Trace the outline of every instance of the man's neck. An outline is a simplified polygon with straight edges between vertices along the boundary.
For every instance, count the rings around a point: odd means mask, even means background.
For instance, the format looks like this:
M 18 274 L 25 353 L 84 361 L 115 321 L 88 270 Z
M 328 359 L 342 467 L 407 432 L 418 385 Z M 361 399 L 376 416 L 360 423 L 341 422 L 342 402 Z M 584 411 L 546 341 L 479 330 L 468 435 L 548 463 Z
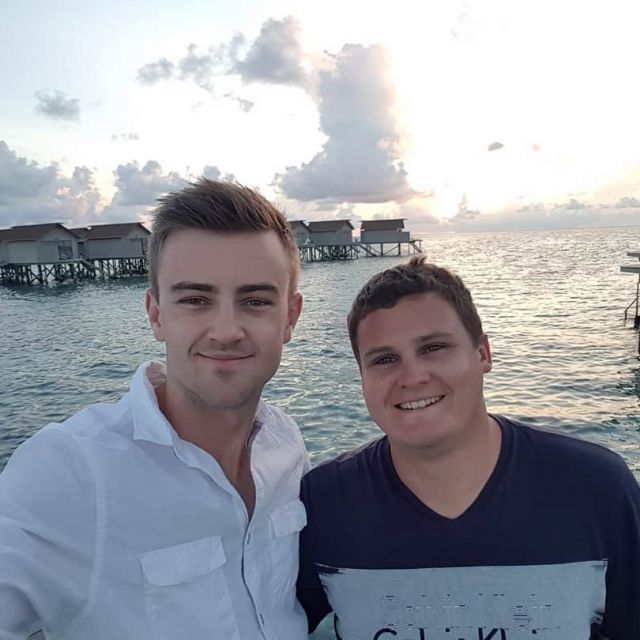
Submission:
M 427 507 L 444 517 L 452 519 L 459 517 L 475 502 L 495 468 L 500 454 L 502 437 L 500 427 L 494 419 L 485 413 L 463 442 L 438 445 L 432 449 L 418 450 L 400 446 L 390 441 L 391 456 L 395 468 L 401 480 Z
M 155 388 L 160 409 L 181 439 L 191 442 L 214 457 L 229 481 L 238 491 L 244 501 L 250 516 L 253 510 L 255 502 L 255 490 L 250 468 L 250 440 L 255 420 L 257 404 L 245 407 L 241 410 L 218 411 L 199 406 L 175 391 L 165 383 Z

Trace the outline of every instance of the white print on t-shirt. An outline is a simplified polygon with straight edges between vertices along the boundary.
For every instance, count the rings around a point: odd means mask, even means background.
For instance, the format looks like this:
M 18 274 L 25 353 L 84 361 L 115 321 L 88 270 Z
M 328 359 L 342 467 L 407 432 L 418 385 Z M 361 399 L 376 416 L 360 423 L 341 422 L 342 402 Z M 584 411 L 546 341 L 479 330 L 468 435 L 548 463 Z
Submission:
M 343 640 L 525 640 L 586 640 L 591 636 L 591 624 L 601 622 L 605 601 L 605 577 L 607 562 L 603 560 L 562 564 L 544 565 L 368 570 L 318 566 L 320 578 L 337 619 L 337 630 Z

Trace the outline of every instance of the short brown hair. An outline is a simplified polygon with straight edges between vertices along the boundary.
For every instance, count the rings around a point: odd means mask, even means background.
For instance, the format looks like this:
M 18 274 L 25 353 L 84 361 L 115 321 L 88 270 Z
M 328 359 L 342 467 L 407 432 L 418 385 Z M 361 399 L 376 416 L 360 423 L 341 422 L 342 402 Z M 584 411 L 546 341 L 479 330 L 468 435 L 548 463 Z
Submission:
M 158 199 L 158 205 L 153 213 L 152 231 L 148 245 L 149 281 L 154 296 L 158 299 L 158 271 L 160 258 L 164 244 L 171 233 L 179 229 L 194 229 L 221 232 L 248 232 L 272 230 L 276 232 L 289 258 L 291 266 L 290 292 L 294 293 L 297 288 L 300 265 L 299 252 L 290 227 L 283 213 L 256 191 L 234 182 L 214 181 L 203 177 L 177 192 L 172 192 Z
M 358 293 L 352 305 L 347 321 L 350 341 L 355 356 L 359 363 L 359 352 L 357 342 L 358 327 L 367 315 L 376 310 L 383 308 L 392 308 L 404 297 L 430 293 L 438 294 L 453 307 L 473 342 L 479 344 L 483 331 L 481 321 L 470 293 L 460 278 L 446 269 L 433 264 L 427 263 L 424 256 L 413 256 L 409 262 L 383 271 L 373 276 Z

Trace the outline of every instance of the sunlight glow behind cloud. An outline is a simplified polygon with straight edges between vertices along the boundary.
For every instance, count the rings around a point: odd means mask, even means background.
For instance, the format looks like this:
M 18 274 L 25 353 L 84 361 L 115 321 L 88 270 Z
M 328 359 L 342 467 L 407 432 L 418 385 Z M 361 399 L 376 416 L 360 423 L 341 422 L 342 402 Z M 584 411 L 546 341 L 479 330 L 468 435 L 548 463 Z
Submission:
M 636 82 L 636 30 L 640 8 L 626 0 L 611 0 L 606 5 L 550 0 L 460 0 L 449 3 L 397 1 L 392 8 L 362 1 L 297 4 L 291 0 L 253 2 L 234 9 L 202 4 L 176 11 L 176 0 L 160 0 L 152 16 L 135 7 L 87 8 L 93 27 L 73 13 L 43 10 L 55 44 L 49 57 L 33 55 L 9 75 L 0 71 L 7 97 L 0 106 L 6 160 L 12 153 L 34 177 L 54 172 L 47 187 L 21 197 L 20 216 L 38 221 L 49 211 L 62 211 L 63 194 L 91 194 L 73 215 L 115 215 L 116 202 L 130 207 L 206 167 L 218 167 L 284 201 L 289 209 L 310 217 L 328 217 L 347 210 L 357 216 L 404 215 L 429 224 L 438 219 L 485 219 L 494 214 L 547 223 L 549 207 L 570 202 L 573 193 L 588 207 L 625 203 L 606 214 L 626 222 L 640 199 L 640 128 L 637 123 L 640 88 Z M 38 37 L 25 8 L 7 15 L 26 50 L 35 51 Z M 77 168 L 89 170 L 91 180 L 78 187 L 72 180 Z M 16 39 L 0 42 L 0 54 L 15 55 Z M 146 191 L 141 187 L 144 175 L 157 187 Z M 137 169 L 129 178 L 119 175 L 125 167 Z M 0 200 L 17 197 L 7 186 Z M 135 178 L 141 180 L 139 196 L 134 197 Z M 64 23 L 67 39 L 55 36 Z M 64 87 L 65 92 L 45 90 L 41 87 Z

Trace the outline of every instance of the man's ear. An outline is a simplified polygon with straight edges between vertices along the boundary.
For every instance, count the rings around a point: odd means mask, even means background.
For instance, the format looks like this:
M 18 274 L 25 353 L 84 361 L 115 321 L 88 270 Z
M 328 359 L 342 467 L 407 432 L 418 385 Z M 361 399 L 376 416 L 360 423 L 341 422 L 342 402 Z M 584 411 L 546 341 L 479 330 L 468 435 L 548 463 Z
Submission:
M 150 287 L 146 292 L 145 300 L 145 304 L 150 324 L 156 339 L 161 342 L 165 341 L 164 333 L 160 317 L 160 310 L 158 300 Z
M 287 314 L 287 324 L 283 339 L 284 344 L 288 343 L 291 339 L 293 332 L 301 313 L 303 304 L 301 293 L 295 293 L 294 295 L 290 296 Z
M 480 339 L 480 343 L 478 349 L 480 357 L 482 368 L 483 373 L 487 373 L 491 371 L 492 367 L 492 358 L 490 346 L 488 336 L 484 333 Z

